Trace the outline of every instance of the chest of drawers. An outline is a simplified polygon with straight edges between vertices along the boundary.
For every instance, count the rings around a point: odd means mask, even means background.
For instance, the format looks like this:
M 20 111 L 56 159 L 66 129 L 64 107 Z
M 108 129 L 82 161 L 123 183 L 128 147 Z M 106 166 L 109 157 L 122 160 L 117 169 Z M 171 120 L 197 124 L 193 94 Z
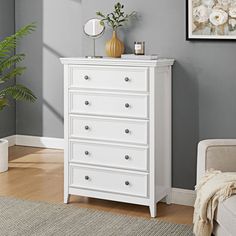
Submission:
M 167 203 L 171 201 L 171 89 L 172 85 L 171 70 L 174 60 L 170 59 L 150 60 L 95 59 L 78 58 L 60 58 L 64 66 L 64 125 L 65 147 L 64 170 L 64 202 L 68 203 L 70 194 L 138 204 L 149 206 L 152 218 L 156 216 L 156 203 L 166 197 Z

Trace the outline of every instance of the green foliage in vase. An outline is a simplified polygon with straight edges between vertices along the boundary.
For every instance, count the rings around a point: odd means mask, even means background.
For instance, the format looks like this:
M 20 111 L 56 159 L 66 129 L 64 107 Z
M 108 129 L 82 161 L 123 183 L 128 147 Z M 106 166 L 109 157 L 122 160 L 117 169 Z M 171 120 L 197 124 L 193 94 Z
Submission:
M 31 90 L 21 84 L 16 83 L 15 85 L 9 86 L 8 85 L 4 86 L 4 83 L 9 82 L 7 81 L 13 80 L 17 77 L 22 75 L 26 69 L 26 67 L 17 66 L 17 64 L 23 61 L 25 57 L 24 53 L 15 54 L 15 51 L 18 41 L 22 38 L 26 36 L 35 30 L 36 25 L 33 23 L 23 27 L 17 31 L 14 35 L 7 37 L 0 42 L 0 111 L 4 109 L 5 107 L 10 105 L 10 99 L 19 100 L 23 100 L 33 102 L 37 99 Z
M 126 22 L 132 17 L 136 16 L 136 12 L 134 11 L 129 14 L 126 14 L 124 11 L 124 5 L 123 5 L 119 2 L 114 5 L 114 11 L 110 13 L 106 14 L 104 14 L 100 12 L 96 12 L 96 15 L 102 18 L 101 20 L 101 24 L 104 25 L 105 25 L 105 23 L 109 26 L 115 31 L 118 29 L 116 28 L 122 27 L 124 24 Z

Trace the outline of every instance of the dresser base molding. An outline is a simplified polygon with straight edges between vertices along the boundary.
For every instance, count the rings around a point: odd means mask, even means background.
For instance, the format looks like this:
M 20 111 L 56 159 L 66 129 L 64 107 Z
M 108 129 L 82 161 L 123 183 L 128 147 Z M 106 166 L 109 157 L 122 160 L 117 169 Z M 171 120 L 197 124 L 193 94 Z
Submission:
M 90 190 L 75 188 L 70 187 L 69 190 L 69 194 L 74 195 L 88 197 L 92 198 L 96 198 L 105 200 L 109 200 L 121 202 L 136 204 L 141 205 L 149 206 L 150 204 L 150 200 L 146 198 L 130 196 L 126 195 L 120 195 L 122 194 L 104 192 L 100 191 Z M 66 194 L 65 197 L 66 200 L 68 198 Z M 66 203 L 68 203 L 67 201 Z
M 106 200 L 116 201 L 121 202 L 135 204 L 146 206 L 149 206 L 151 217 L 156 217 L 157 213 L 157 205 L 156 205 L 161 199 L 156 202 L 152 202 L 151 200 L 146 198 L 129 196 L 118 194 L 109 193 L 105 192 L 97 191 L 92 191 L 84 189 L 74 188 L 70 187 L 69 190 L 68 195 L 67 193 L 64 197 L 64 203 L 67 204 L 69 203 L 70 195 L 82 196 L 86 197 L 95 198 Z M 166 192 L 169 192 L 167 189 Z M 162 200 L 166 201 L 165 200 L 165 199 Z

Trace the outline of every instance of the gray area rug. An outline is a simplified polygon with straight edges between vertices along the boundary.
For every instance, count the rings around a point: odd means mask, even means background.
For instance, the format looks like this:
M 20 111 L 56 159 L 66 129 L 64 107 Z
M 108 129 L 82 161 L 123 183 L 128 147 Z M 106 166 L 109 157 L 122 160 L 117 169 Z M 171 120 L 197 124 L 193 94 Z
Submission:
M 24 236 L 47 236 L 51 235 L 60 236 L 127 236 L 167 236 L 171 235 L 182 236 L 187 236 L 192 235 L 192 227 L 187 225 L 181 225 L 164 222 L 156 219 L 147 219 L 136 217 L 131 217 L 113 214 L 106 212 L 74 207 L 61 204 L 55 204 L 40 202 L 34 202 L 21 200 L 5 197 L 0 197 L 0 236 L 11 236 L 15 235 Z

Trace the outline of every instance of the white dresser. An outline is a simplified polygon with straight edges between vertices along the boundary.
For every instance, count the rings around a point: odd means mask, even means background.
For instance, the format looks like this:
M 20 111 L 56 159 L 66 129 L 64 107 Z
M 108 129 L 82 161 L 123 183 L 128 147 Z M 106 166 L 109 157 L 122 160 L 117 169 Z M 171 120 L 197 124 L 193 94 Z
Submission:
M 64 116 L 65 134 L 64 202 L 68 203 L 69 195 L 77 195 L 131 203 L 149 206 L 152 218 L 156 216 L 156 203 L 166 197 L 167 203 L 171 201 L 171 110 L 171 89 L 172 85 L 171 72 L 174 59 L 152 60 L 95 59 L 77 58 L 62 58 L 61 61 L 64 65 Z

